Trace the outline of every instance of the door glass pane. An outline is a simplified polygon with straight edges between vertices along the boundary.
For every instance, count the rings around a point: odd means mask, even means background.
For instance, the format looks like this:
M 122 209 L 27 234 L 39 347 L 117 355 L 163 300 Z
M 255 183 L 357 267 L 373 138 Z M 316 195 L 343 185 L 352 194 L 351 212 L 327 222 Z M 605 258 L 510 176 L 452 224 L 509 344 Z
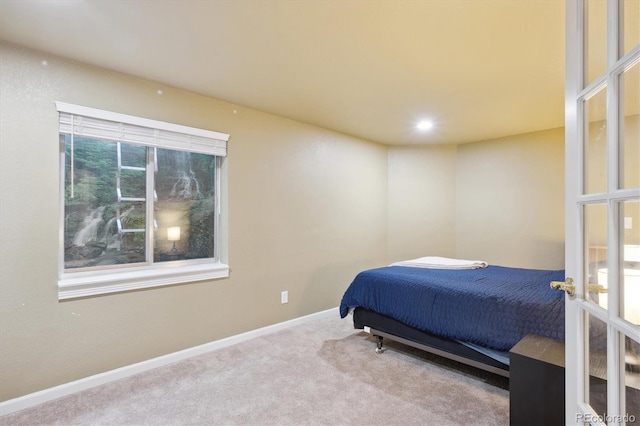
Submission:
M 607 296 L 606 292 L 607 286 L 607 204 L 590 204 L 584 206 L 585 240 L 586 247 L 585 254 L 587 258 L 585 264 L 587 268 L 586 275 L 588 288 L 587 299 L 607 310 Z
M 585 193 L 594 193 L 605 192 L 607 187 L 607 137 L 606 114 L 606 87 L 584 102 L 584 113 L 586 118 L 584 156 L 585 154 Z
M 621 306 L 622 307 L 621 316 L 626 320 L 636 325 L 640 325 L 640 201 L 626 201 L 621 204 L 621 213 L 623 230 L 622 235 L 622 269 L 621 292 L 624 302 Z
M 623 20 L 624 24 L 623 39 L 623 54 L 627 53 L 640 42 L 640 1 L 636 0 L 624 0 L 624 16 Z
M 585 42 L 586 46 L 587 85 L 605 72 L 606 68 L 606 43 L 607 39 L 606 32 L 606 12 L 607 4 L 606 0 L 587 0 L 586 5 L 587 21 L 586 38 Z
M 633 67 L 620 75 L 620 112 L 622 119 L 621 125 L 620 150 L 620 156 L 622 169 L 620 175 L 620 188 L 626 188 L 640 187 L 640 71 L 640 63 L 636 63 Z M 636 2 L 640 5 L 640 1 Z
M 588 364 L 589 379 L 585 382 L 588 383 L 587 402 L 594 409 L 598 415 L 604 415 L 607 411 L 607 328 L 606 323 L 588 313 L 588 324 L 589 334 L 587 352 L 585 359 Z
M 625 386 L 626 406 L 624 412 L 627 415 L 626 424 L 632 424 L 632 418 L 637 421 L 640 417 L 640 343 L 626 336 L 625 341 Z
M 154 261 L 158 262 L 191 259 L 214 258 L 215 206 L 215 174 L 216 156 L 162 149 L 157 149 L 157 168 L 155 181 L 157 198 L 154 206 L 158 227 L 155 237 Z

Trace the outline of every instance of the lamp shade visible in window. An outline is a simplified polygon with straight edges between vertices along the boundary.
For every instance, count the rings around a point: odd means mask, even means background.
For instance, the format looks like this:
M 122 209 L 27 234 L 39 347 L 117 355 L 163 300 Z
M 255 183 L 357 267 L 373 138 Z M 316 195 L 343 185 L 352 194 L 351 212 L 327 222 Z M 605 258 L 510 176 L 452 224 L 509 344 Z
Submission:
M 171 227 L 167 228 L 167 237 L 168 241 L 179 241 L 180 239 L 180 227 L 178 226 L 174 226 L 176 227 Z

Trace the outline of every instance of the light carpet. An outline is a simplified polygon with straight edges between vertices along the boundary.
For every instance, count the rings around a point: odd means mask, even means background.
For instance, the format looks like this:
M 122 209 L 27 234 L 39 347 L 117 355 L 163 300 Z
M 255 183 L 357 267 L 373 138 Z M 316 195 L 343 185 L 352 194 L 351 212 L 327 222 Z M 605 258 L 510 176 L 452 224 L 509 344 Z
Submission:
M 354 330 L 351 317 L 341 319 L 337 317 L 320 319 L 84 391 L 0 418 L 0 425 L 468 425 L 507 425 L 509 421 L 508 380 L 386 340 L 387 349 L 382 355 L 374 353 L 375 339 L 360 330 Z

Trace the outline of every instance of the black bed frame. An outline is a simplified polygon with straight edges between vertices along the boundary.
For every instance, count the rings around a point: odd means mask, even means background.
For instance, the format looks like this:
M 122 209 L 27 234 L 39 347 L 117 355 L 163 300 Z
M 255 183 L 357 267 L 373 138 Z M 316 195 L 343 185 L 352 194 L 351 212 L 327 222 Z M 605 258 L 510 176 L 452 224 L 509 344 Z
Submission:
M 493 358 L 483 354 L 465 345 L 454 340 L 441 337 L 416 329 L 392 318 L 358 306 L 353 312 L 353 322 L 355 328 L 362 329 L 378 338 L 376 352 L 381 353 L 383 349 L 383 338 L 387 338 L 412 347 L 428 352 L 508 378 L 509 374 L 509 366 Z

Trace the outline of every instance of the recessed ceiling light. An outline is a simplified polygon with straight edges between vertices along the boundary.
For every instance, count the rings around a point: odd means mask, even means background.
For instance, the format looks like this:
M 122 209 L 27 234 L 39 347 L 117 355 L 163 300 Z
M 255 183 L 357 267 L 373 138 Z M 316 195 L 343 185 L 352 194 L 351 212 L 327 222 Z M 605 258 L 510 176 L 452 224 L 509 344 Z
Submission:
M 432 122 L 428 120 L 422 120 L 424 121 L 420 121 L 416 126 L 416 128 L 423 131 L 432 129 L 433 127 L 433 122 Z

